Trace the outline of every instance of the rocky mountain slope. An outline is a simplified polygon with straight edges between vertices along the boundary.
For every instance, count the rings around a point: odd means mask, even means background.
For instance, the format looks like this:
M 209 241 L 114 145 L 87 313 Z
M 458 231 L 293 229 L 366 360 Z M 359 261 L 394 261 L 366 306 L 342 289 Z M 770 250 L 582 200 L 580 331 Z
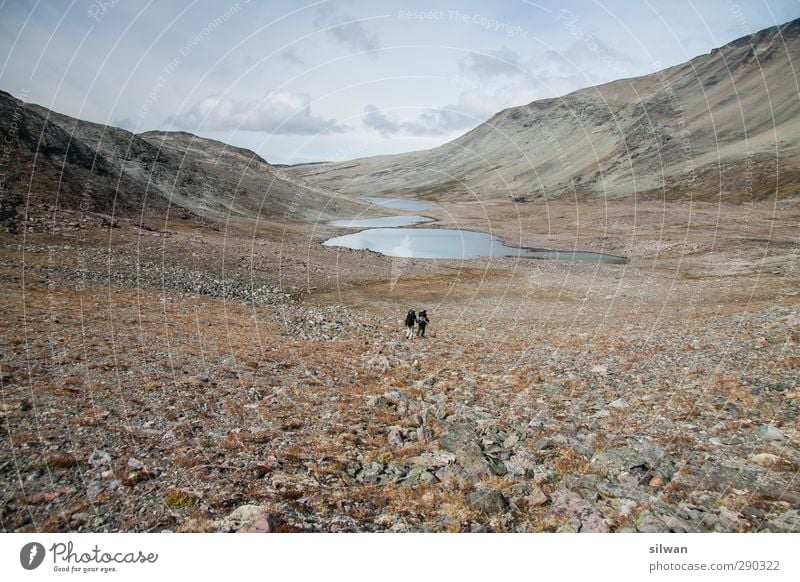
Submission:
M 298 238 L 252 245 L 251 238 L 195 229 L 163 234 L 92 226 L 55 233 L 29 232 L 26 238 L 0 232 L 0 269 L 6 301 L 0 339 L 0 530 L 10 532 L 227 531 L 800 532 L 800 391 L 797 380 L 800 322 L 796 262 L 791 246 L 772 244 L 768 261 L 744 260 L 759 249 L 751 241 L 773 227 L 770 205 L 729 206 L 720 222 L 739 226 L 718 233 L 713 255 L 660 250 L 657 261 L 620 266 L 499 259 L 466 262 L 413 260 L 403 266 L 366 250 L 342 252 Z M 405 340 L 400 319 L 408 305 L 430 307 L 432 321 L 426 339 Z M 717 229 L 717 207 L 691 209 L 700 242 Z M 651 212 L 637 216 L 648 225 L 640 250 L 671 229 Z M 777 241 L 790 234 L 799 209 L 783 202 L 786 224 L 774 234 Z M 299 292 L 308 278 L 316 286 L 335 275 L 336 284 L 316 295 Z M 677 205 L 670 214 L 685 222 L 688 211 Z M 384 274 L 403 267 L 393 287 Z
M 307 184 L 275 168 L 253 152 L 182 132 L 149 132 L 137 135 L 122 129 L 76 119 L 36 105 L 24 103 L 0 91 L 0 132 L 9 138 L 4 158 L 5 180 L 0 219 L 12 228 L 18 223 L 24 206 L 29 214 L 46 207 L 98 212 L 120 216 L 163 216 L 167 209 L 179 216 L 196 215 L 208 218 L 251 217 L 300 219 L 333 216 L 340 212 L 348 214 L 364 208 L 364 204 Z
M 386 193 L 437 199 L 511 196 L 522 199 L 563 196 L 621 197 L 633 194 L 684 199 L 706 198 L 736 201 L 795 196 L 800 188 L 800 88 L 796 71 L 800 68 L 800 19 L 734 41 L 688 62 L 648 75 L 583 89 L 559 98 L 541 100 L 501 111 L 485 123 L 452 142 L 430 151 L 362 159 L 343 163 L 297 166 L 293 173 L 323 186 L 349 194 Z

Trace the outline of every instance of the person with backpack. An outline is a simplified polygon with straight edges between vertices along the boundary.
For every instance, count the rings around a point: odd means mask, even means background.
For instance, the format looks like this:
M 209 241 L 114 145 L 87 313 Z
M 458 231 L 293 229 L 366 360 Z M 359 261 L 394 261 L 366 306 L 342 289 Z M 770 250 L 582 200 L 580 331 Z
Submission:
M 407 329 L 406 334 L 407 339 L 412 339 L 415 333 L 415 326 L 417 318 L 414 310 L 410 309 L 407 314 L 405 321 L 405 325 Z
M 430 321 L 427 315 L 426 310 L 421 310 L 417 317 L 418 335 L 421 337 L 425 337 L 425 330 L 427 325 Z

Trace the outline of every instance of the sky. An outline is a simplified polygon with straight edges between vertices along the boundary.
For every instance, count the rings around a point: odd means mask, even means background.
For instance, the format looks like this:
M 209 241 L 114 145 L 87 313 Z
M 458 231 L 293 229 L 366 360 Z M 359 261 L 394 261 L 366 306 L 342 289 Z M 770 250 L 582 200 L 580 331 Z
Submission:
M 505 108 L 562 95 L 583 87 L 646 74 L 686 61 L 744 35 L 800 17 L 800 0 L 588 1 L 395 1 L 321 0 L 310 2 L 240 0 L 168 2 L 121 0 L 0 0 L 0 90 L 68 115 L 133 131 L 180 130 L 251 149 L 274 164 L 353 158 L 431 148 L 458 137 Z

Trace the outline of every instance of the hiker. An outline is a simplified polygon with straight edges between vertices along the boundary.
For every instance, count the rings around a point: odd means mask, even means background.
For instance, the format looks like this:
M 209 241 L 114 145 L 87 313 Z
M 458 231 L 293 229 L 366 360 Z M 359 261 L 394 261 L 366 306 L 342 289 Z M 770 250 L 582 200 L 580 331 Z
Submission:
M 421 337 L 425 337 L 425 330 L 427 325 L 430 321 L 427 315 L 426 310 L 421 310 L 417 316 L 417 321 L 418 331 L 417 335 Z
M 406 335 L 407 339 L 411 339 L 415 335 L 416 314 L 414 310 L 410 309 L 405 319 L 405 325 L 407 329 Z

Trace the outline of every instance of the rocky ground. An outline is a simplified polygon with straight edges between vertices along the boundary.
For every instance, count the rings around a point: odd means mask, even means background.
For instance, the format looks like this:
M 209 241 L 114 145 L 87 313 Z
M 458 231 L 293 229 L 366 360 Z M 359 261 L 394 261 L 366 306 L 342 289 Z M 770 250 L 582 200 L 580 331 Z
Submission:
M 56 222 L 44 213 L 15 234 L 0 234 L 2 292 L 0 438 L 0 528 L 4 531 L 725 531 L 800 531 L 800 390 L 798 386 L 800 326 L 797 222 L 800 204 L 789 201 L 776 206 L 553 204 L 547 210 L 501 202 L 478 208 L 449 206 L 440 219 L 483 230 L 490 216 L 492 230 L 513 243 L 622 253 L 632 258 L 627 266 L 494 259 L 483 261 L 414 261 L 319 246 L 332 230 L 322 225 L 235 222 L 206 226 L 177 220 L 162 228 L 61 212 Z M 427 338 L 406 341 L 399 321 L 409 307 L 427 308 L 432 320 Z

